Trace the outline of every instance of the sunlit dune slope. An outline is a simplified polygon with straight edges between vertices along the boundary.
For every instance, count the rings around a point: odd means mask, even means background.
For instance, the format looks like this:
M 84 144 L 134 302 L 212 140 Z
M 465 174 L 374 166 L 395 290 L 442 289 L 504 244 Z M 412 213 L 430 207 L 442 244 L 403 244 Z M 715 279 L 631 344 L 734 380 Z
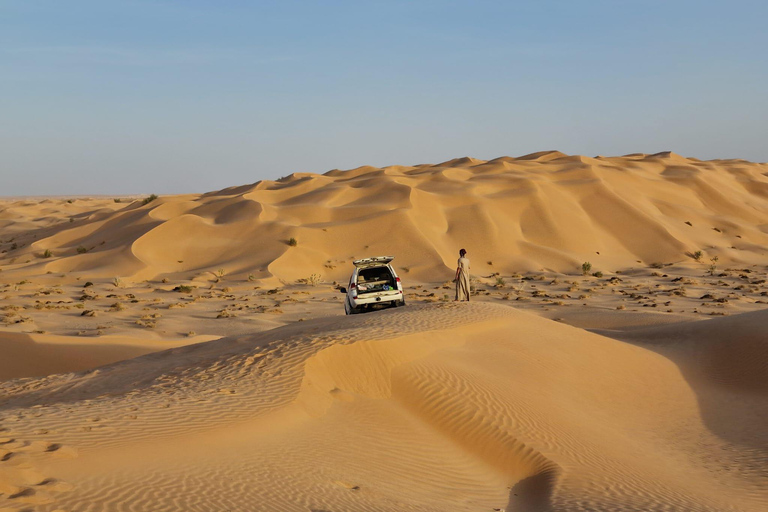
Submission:
M 464 157 L 435 165 L 368 167 L 322 174 L 297 173 L 276 181 L 264 181 L 200 195 L 164 196 L 144 205 L 138 200 L 127 205 L 95 200 L 60 204 L 17 201 L 0 206 L 0 216 L 5 234 L 1 263 L 11 271 L 38 273 L 70 271 L 85 272 L 95 277 L 154 278 L 159 276 L 182 277 L 192 272 L 224 270 L 227 274 L 293 280 L 317 273 L 330 280 L 347 278 L 349 258 L 380 254 L 396 254 L 398 267 L 408 269 L 414 279 L 441 280 L 451 273 L 459 247 L 469 250 L 475 272 L 540 270 L 571 271 L 587 260 L 596 268 L 611 270 L 633 265 L 685 261 L 698 249 L 722 262 L 748 264 L 764 261 L 768 240 L 768 165 L 736 160 L 701 161 L 667 153 L 588 158 L 543 151 L 517 158 L 501 157 L 488 162 Z M 46 249 L 52 251 L 51 258 L 40 258 Z M 298 242 L 294 248 L 287 243 L 293 237 Z M 23 225 L 34 228 L 20 235 Z
M 725 510 L 758 511 L 768 507 L 768 469 L 765 464 L 766 430 L 753 420 L 768 413 L 765 388 L 755 384 L 763 367 L 734 360 L 750 395 L 750 410 L 736 405 L 719 410 L 739 390 L 719 372 L 707 370 L 695 340 L 714 350 L 721 341 L 714 333 L 725 325 L 736 351 L 747 350 L 752 359 L 765 360 L 766 342 L 747 341 L 753 328 L 765 333 L 766 313 L 704 322 L 700 337 L 680 344 L 621 341 L 501 306 L 457 303 L 408 307 L 369 315 L 302 322 L 261 334 L 224 339 L 152 354 L 92 371 L 0 383 L 0 405 L 9 461 L 25 456 L 26 472 L 2 465 L 0 483 L 18 498 L 42 504 L 40 510 L 105 510 L 424 511 Z M 722 431 L 719 421 L 741 426 L 738 435 Z

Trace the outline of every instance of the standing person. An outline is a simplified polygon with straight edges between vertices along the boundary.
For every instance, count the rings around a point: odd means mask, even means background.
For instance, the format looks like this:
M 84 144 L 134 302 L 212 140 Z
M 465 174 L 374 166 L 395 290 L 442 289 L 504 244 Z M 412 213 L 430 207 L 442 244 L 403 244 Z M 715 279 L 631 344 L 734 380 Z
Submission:
M 470 278 L 469 274 L 470 268 L 470 260 L 466 257 L 467 251 L 462 248 L 459 253 L 460 257 L 457 263 L 456 275 L 454 280 L 456 283 L 456 295 L 455 300 L 458 301 L 470 300 Z

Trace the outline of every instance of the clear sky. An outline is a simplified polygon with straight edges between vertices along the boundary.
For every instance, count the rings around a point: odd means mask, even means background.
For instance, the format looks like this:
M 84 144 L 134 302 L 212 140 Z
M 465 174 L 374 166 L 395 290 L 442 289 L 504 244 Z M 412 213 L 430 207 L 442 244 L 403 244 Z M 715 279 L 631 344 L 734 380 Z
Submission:
M 0 0 L 0 196 L 21 195 L 203 192 L 289 174 L 370 165 L 434 163 L 465 155 L 486 159 L 550 149 L 593 156 L 671 150 L 687 156 L 768 161 L 768 0 L 690 0 L 386 1 L 104 0 Z

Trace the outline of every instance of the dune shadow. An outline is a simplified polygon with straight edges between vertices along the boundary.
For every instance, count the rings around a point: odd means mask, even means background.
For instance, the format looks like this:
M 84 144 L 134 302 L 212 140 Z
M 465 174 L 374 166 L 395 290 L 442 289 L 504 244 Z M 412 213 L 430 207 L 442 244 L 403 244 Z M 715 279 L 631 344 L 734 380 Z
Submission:
M 762 464 L 750 469 L 753 463 L 768 456 L 768 432 L 765 428 L 765 418 L 768 413 L 768 319 L 768 309 L 708 320 L 694 321 L 636 329 L 608 331 L 592 331 L 652 351 L 666 358 L 675 364 L 696 398 L 703 424 L 713 434 L 731 446 L 745 449 L 740 458 L 746 472 L 758 471 Z
M 548 469 L 528 477 L 521 480 L 511 488 L 508 501 L 505 510 L 509 512 L 548 512 L 552 510 L 552 505 L 551 501 L 558 474 L 557 469 Z

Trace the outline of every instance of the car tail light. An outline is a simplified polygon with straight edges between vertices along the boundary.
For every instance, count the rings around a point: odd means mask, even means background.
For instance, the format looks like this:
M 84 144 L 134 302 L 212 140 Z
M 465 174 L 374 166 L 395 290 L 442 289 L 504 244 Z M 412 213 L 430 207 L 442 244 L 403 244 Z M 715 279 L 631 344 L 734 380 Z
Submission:
M 352 289 L 356 288 L 356 284 L 355 283 L 351 283 L 353 284 L 350 284 L 350 289 Z
M 399 282 L 402 280 L 398 277 L 396 277 L 396 282 L 400 283 Z

